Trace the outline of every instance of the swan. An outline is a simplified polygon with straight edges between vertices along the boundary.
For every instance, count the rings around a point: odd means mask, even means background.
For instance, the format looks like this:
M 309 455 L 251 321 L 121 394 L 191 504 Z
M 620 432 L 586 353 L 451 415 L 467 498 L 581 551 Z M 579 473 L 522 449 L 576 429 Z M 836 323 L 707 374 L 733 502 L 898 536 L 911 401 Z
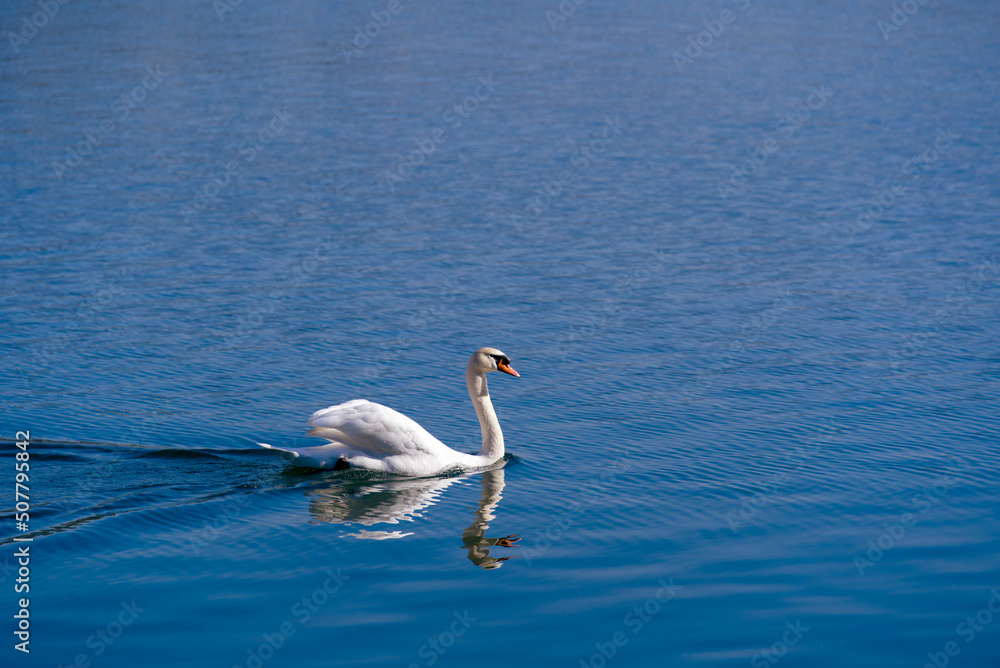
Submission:
M 466 367 L 466 384 L 480 423 L 482 434 L 482 447 L 479 454 L 466 454 L 449 448 L 409 417 L 383 405 L 361 399 L 354 400 L 317 411 L 309 419 L 310 430 L 307 435 L 325 438 L 331 442 L 319 446 L 289 449 L 258 443 L 262 447 L 274 450 L 294 465 L 324 469 L 359 468 L 414 477 L 431 476 L 456 468 L 475 469 L 490 466 L 504 457 L 504 443 L 501 429 L 488 392 L 486 374 L 497 370 L 518 378 L 519 374 L 510 365 L 509 356 L 494 348 L 484 347 L 471 354 Z

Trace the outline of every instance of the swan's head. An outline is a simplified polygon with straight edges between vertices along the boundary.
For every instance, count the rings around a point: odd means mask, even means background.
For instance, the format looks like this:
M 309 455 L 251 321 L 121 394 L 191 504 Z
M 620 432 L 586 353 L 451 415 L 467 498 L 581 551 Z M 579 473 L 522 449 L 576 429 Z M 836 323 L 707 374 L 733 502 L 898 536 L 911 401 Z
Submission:
M 494 371 L 500 371 L 519 378 L 519 374 L 510 365 L 510 358 L 500 350 L 494 348 L 484 347 L 473 353 L 469 360 L 468 367 L 482 373 L 486 373 Z

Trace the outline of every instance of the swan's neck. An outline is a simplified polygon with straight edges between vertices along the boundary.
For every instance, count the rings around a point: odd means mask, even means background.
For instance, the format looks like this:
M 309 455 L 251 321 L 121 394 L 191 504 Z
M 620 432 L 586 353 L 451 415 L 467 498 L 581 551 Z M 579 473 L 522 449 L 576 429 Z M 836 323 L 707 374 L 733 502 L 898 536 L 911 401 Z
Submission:
M 469 393 L 480 423 L 482 434 L 482 448 L 480 454 L 489 464 L 498 460 L 504 456 L 504 442 L 499 423 L 488 392 L 486 377 L 484 373 L 469 368 L 466 372 L 466 380 Z

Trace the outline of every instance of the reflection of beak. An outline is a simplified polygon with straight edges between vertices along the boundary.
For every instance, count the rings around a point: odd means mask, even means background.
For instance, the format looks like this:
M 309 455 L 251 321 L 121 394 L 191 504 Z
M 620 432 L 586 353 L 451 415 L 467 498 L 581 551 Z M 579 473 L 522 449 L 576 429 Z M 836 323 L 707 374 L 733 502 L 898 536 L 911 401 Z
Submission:
M 502 362 L 498 362 L 498 370 L 511 375 L 518 378 L 520 377 L 518 372 L 517 372 L 511 367 L 509 365 Z

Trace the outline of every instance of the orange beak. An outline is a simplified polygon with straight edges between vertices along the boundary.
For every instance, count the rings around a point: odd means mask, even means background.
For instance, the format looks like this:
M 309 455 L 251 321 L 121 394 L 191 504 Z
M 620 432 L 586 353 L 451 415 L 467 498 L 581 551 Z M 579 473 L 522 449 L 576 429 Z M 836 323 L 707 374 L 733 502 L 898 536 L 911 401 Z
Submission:
M 514 370 L 511 366 L 502 362 L 498 362 L 498 370 L 511 375 L 518 378 L 520 377 L 518 372 Z

